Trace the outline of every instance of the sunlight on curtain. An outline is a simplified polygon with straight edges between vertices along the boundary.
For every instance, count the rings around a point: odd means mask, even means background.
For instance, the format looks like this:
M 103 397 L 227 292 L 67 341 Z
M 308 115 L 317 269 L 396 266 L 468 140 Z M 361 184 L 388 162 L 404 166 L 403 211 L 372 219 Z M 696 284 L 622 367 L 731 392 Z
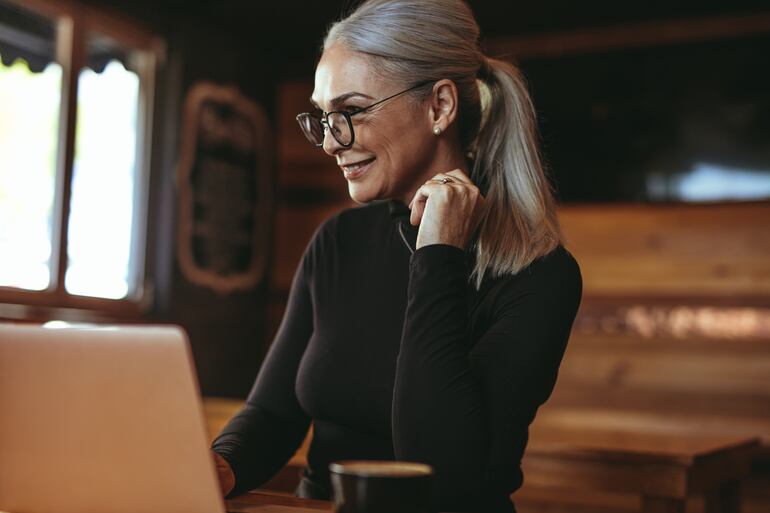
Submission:
M 61 66 L 51 62 L 42 73 L 32 73 L 24 61 L 17 59 L 9 68 L 0 63 L 0 285 L 32 290 L 44 290 L 50 285 L 51 242 L 53 205 L 55 190 L 57 139 L 62 73 Z
M 116 299 L 125 297 L 130 291 L 129 281 L 136 169 L 137 117 L 139 106 L 139 77 L 117 61 L 111 61 L 100 74 L 85 68 L 80 75 L 75 157 L 68 244 L 68 265 L 65 277 L 65 287 L 68 292 L 81 295 Z

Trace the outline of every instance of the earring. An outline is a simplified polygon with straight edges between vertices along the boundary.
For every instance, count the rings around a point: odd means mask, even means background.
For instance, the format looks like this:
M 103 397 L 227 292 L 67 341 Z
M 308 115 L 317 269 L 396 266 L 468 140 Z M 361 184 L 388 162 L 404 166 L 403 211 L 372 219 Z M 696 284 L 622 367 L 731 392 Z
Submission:
M 433 134 L 436 135 L 440 135 L 442 131 L 443 130 L 439 127 L 437 126 L 433 128 Z

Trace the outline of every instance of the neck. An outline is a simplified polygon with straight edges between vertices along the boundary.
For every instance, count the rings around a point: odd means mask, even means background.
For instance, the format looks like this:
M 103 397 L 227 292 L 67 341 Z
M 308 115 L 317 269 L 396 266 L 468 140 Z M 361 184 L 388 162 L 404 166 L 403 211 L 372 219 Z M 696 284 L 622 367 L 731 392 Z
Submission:
M 409 205 L 417 191 L 425 182 L 440 173 L 445 173 L 458 169 L 466 175 L 469 175 L 468 163 L 466 159 L 458 145 L 440 144 L 437 145 L 434 157 L 426 167 L 426 171 L 417 178 L 412 187 L 398 198 L 395 198 L 407 205 Z

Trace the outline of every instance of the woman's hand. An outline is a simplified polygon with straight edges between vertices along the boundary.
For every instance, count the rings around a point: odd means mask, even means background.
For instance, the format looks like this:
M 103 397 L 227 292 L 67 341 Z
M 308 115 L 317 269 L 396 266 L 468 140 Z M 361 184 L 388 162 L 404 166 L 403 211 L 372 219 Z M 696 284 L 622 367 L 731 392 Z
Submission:
M 464 250 L 473 231 L 477 226 L 483 207 L 484 199 L 479 190 L 461 170 L 457 169 L 436 175 L 418 189 L 410 204 L 411 214 L 410 221 L 412 225 L 419 225 L 416 247 L 418 249 L 424 246 L 434 244 L 448 244 Z
M 227 496 L 233 489 L 235 485 L 235 476 L 228 462 L 220 455 L 214 451 L 211 451 L 215 462 L 220 488 L 223 496 Z

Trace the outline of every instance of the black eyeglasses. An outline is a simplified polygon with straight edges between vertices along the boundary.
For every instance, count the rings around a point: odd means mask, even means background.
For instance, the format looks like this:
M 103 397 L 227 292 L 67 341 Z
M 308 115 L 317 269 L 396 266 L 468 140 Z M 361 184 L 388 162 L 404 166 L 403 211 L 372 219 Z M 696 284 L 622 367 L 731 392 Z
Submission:
M 326 128 L 330 129 L 333 137 L 341 146 L 347 148 L 353 145 L 355 139 L 355 135 L 351 119 L 353 115 L 359 114 L 400 95 L 428 84 L 433 81 L 426 81 L 392 95 L 365 107 L 355 109 L 348 111 L 334 111 L 322 113 L 320 117 L 313 113 L 300 113 L 296 118 L 303 133 L 310 142 L 318 147 L 323 145 Z

